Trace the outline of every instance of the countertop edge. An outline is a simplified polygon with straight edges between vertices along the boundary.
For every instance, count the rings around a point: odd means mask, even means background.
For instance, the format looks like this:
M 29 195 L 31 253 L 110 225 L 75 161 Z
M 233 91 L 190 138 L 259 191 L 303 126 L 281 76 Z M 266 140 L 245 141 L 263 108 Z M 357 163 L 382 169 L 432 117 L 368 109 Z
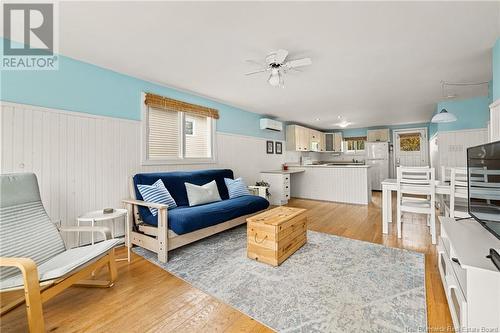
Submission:
M 289 165 L 289 168 L 369 168 L 372 166 L 368 165 L 307 165 L 295 166 Z

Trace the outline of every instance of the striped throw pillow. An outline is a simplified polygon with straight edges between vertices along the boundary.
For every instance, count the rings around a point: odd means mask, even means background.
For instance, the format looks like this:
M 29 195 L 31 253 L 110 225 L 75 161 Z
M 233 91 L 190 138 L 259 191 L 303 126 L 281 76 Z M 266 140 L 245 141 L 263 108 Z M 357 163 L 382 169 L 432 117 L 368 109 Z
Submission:
M 246 185 L 242 178 L 241 177 L 236 179 L 224 178 L 225 183 L 228 189 L 229 197 L 230 199 L 235 198 L 250 194 Z
M 145 202 L 149 202 L 163 204 L 168 205 L 168 209 L 172 209 L 177 207 L 176 203 L 165 186 L 161 179 L 159 179 L 152 185 L 137 185 L 139 191 Z M 149 208 L 153 216 L 157 215 L 157 208 Z

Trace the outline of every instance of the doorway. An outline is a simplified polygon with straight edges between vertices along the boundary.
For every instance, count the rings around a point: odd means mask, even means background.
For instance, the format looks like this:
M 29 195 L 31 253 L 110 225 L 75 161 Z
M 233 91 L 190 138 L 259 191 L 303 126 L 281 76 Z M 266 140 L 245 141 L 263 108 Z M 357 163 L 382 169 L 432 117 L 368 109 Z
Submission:
M 399 166 L 428 166 L 429 162 L 428 141 L 427 128 L 415 128 L 411 129 L 407 129 L 393 130 L 394 156 L 394 176 L 396 173 L 396 168 Z

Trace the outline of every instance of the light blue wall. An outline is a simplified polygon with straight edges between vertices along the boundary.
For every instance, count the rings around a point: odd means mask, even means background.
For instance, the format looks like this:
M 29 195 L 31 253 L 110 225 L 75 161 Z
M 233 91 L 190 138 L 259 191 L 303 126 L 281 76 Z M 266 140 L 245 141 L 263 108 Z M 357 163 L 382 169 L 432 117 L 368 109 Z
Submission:
M 444 101 L 437 104 L 436 113 L 442 110 L 443 108 L 452 113 L 457 117 L 457 121 L 449 123 L 430 124 L 430 135 L 431 136 L 440 131 L 446 131 L 481 128 L 486 128 L 489 120 L 489 106 L 491 102 L 491 96 L 485 96 L 483 97 L 478 97 L 469 99 Z
M 497 38 L 496 42 L 493 48 L 492 55 L 493 59 L 492 59 L 493 81 L 493 101 L 495 101 L 500 98 L 500 38 Z
M 259 123 L 260 115 L 194 95 L 118 73 L 104 68 L 63 56 L 59 56 L 59 69 L 52 71 L 2 71 L 0 81 L 0 99 L 5 101 L 105 116 L 137 120 L 141 119 L 141 92 L 151 92 L 164 96 L 196 104 L 218 109 L 221 117 L 217 122 L 217 131 L 280 140 L 284 139 L 284 132 L 260 131 Z M 0 39 L 0 48 L 3 48 L 3 39 Z
M 430 123 L 412 123 L 414 124 L 395 125 L 377 126 L 361 128 L 355 128 L 342 130 L 343 137 L 349 137 L 366 136 L 368 130 L 380 129 L 389 128 L 390 130 L 390 141 L 392 141 L 392 130 L 398 129 L 413 128 L 428 128 Z M 331 130 L 335 132 L 339 130 L 337 130 Z

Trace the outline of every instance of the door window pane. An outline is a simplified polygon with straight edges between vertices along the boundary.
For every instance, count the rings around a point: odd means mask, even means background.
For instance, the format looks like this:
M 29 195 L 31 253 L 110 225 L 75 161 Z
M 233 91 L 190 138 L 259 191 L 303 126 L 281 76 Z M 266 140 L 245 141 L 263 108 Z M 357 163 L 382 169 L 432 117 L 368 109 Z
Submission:
M 399 141 L 400 147 L 400 151 L 411 152 L 416 152 L 420 151 L 421 138 L 419 133 L 412 133 L 408 134 L 401 134 L 399 135 L 400 139 Z

